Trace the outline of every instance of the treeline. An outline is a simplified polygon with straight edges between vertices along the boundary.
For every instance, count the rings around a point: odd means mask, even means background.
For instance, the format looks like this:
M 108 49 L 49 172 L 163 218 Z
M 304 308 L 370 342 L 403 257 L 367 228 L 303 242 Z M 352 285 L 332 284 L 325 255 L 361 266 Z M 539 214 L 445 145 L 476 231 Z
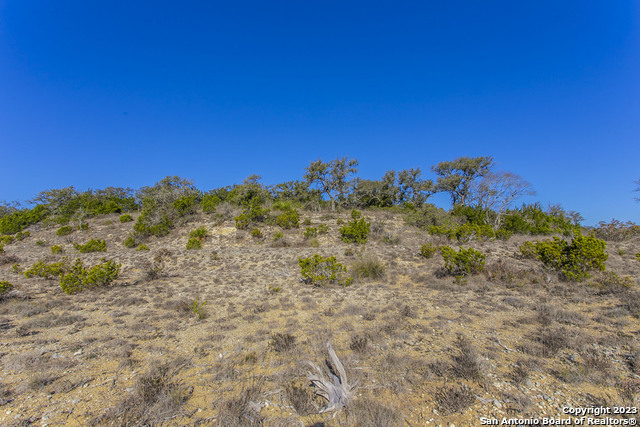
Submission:
M 176 176 L 164 178 L 153 186 L 136 189 L 111 187 L 101 190 L 76 191 L 73 187 L 43 191 L 32 201 L 36 207 L 23 209 L 5 203 L 0 208 L 0 234 L 14 234 L 35 223 L 76 224 L 79 228 L 85 220 L 96 215 L 141 211 L 133 230 L 140 236 L 167 234 L 178 219 L 187 217 L 199 209 L 210 215 L 223 203 L 241 207 L 243 211 L 236 221 L 240 228 L 269 218 L 270 208 L 291 213 L 298 210 L 391 208 L 404 211 L 410 223 L 437 233 L 460 235 L 468 234 L 507 235 L 514 233 L 545 234 L 560 231 L 571 233 L 572 227 L 579 225 L 581 215 L 553 207 L 545 210 L 538 204 L 513 207 L 521 197 L 535 194 L 532 186 L 516 174 L 496 171 L 493 157 L 462 157 L 432 166 L 433 179 L 425 178 L 420 168 L 386 172 L 380 180 L 361 179 L 357 176 L 358 160 L 344 157 L 327 162 L 320 160 L 310 163 L 301 179 L 268 186 L 262 184 L 259 176 L 253 175 L 245 179 L 243 183 L 202 191 L 197 189 L 191 181 Z M 428 203 L 430 196 L 442 192 L 449 196 L 453 207 L 449 212 Z

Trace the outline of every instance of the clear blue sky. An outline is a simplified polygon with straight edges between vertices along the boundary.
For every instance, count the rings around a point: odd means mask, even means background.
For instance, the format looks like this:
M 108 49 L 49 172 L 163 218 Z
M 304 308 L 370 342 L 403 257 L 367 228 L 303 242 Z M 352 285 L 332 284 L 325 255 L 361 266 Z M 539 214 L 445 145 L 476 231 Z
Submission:
M 301 178 L 309 161 L 347 155 L 361 161 L 360 177 L 378 179 L 387 170 L 420 167 L 430 175 L 430 165 L 460 156 L 492 155 L 503 169 L 518 173 L 535 186 L 542 204 L 557 203 L 583 214 L 587 224 L 615 218 L 640 222 L 640 203 L 634 202 L 633 181 L 640 179 L 640 4 L 637 0 L 497 1 L 186 1 L 140 1 L 0 0 L 0 200 L 28 200 L 44 189 L 74 186 L 78 189 L 150 185 L 169 174 L 191 178 L 201 190 L 239 182 L 250 174 L 260 174 L 266 184 Z

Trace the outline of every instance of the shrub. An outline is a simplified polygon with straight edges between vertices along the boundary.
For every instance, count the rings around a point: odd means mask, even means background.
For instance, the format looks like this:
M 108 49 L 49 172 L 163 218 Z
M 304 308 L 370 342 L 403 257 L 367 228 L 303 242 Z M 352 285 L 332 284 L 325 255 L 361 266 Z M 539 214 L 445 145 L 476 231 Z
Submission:
M 640 261 L 640 253 L 636 253 L 635 256 L 636 260 L 639 261 Z
M 284 229 L 299 228 L 299 215 L 298 210 L 292 209 L 285 211 L 281 214 L 277 216 L 276 220 L 276 224 Z
M 193 230 L 189 233 L 189 237 L 192 238 L 196 238 L 200 240 L 204 240 L 208 235 L 208 230 L 204 227 L 200 227 L 194 230 Z
M 617 273 L 608 271 L 603 271 L 601 275 L 594 280 L 594 286 L 598 288 L 601 293 L 613 293 L 622 291 L 631 288 L 634 284 L 633 280 L 629 277 L 619 276 Z
M 31 235 L 29 231 L 25 231 L 23 232 L 19 232 L 15 234 L 15 239 L 19 241 L 21 241 L 30 236 Z
M 326 234 L 329 232 L 329 228 L 327 225 L 323 224 L 319 224 L 317 228 L 318 232 L 318 234 Z
M 264 236 L 261 230 L 257 228 L 256 228 L 251 231 L 251 235 L 253 238 L 260 239 L 264 237 Z
M 205 194 L 202 199 L 202 207 L 203 213 L 213 213 L 216 211 L 216 207 L 223 201 L 217 195 L 209 194 Z
M 42 240 L 38 240 L 34 243 L 38 246 L 46 246 L 47 244 L 47 242 Z
M 360 257 L 352 263 L 351 268 L 353 276 L 359 278 L 364 278 L 379 279 L 384 277 L 385 271 L 385 267 L 377 258 L 370 255 L 366 255 L 361 257 Z
M 63 236 L 71 234 L 73 232 L 73 228 L 70 226 L 62 226 L 56 231 L 56 235 L 61 236 Z
M 303 236 L 306 238 L 312 238 L 317 236 L 318 234 L 318 229 L 314 227 L 306 227 L 305 232 L 304 230 Z
M 472 274 L 477 274 L 483 271 L 485 264 L 485 255 L 478 251 L 471 248 L 466 249 L 460 248 L 457 252 L 449 246 L 442 246 L 440 250 L 445 262 L 445 269 L 448 274 L 455 276 L 466 276 Z
M 137 248 L 136 250 L 139 251 L 149 251 L 150 249 L 147 245 L 143 244 L 140 244 Z
M 205 319 L 207 317 L 207 313 L 205 308 L 204 307 L 208 302 L 207 300 L 203 301 L 199 301 L 197 297 L 193 302 L 190 307 L 190 311 L 197 316 L 198 319 L 201 320 Z
M 23 272 L 24 276 L 28 278 L 36 277 L 41 277 L 47 279 L 52 279 L 61 276 L 68 267 L 68 263 L 66 259 L 60 262 L 48 264 L 43 261 L 39 261 L 35 263 L 28 269 Z
M 74 248 L 81 253 L 104 252 L 106 251 L 106 241 L 104 240 L 92 239 L 83 245 L 79 244 L 74 244 Z
M 447 213 L 444 209 L 439 208 L 432 204 L 425 204 L 419 209 L 412 209 L 414 208 L 407 209 L 405 220 L 408 224 L 425 229 L 431 226 L 439 226 L 451 224 L 451 220 Z
M 133 235 L 129 235 L 123 242 L 123 245 L 128 248 L 132 248 L 137 246 L 137 242 L 134 236 Z
M 474 239 L 481 240 L 487 238 L 495 237 L 495 234 L 490 226 L 466 223 L 462 225 L 451 227 L 431 225 L 428 230 L 431 235 L 442 235 L 451 240 L 457 240 L 462 243 L 468 242 Z
M 68 294 L 74 294 L 83 290 L 86 288 L 90 288 L 106 286 L 118 278 L 121 264 L 116 264 L 114 261 L 102 259 L 100 264 L 97 264 L 87 269 L 78 257 L 74 263 L 60 278 L 60 285 L 62 290 Z
M 259 200 L 254 198 L 249 202 L 247 202 L 244 209 L 242 213 L 234 218 L 236 224 L 236 228 L 241 229 L 247 229 L 252 224 L 262 222 L 266 220 L 269 214 L 269 209 L 261 207 Z
M 276 232 L 273 237 L 273 241 L 276 242 L 283 239 L 284 238 L 284 234 L 281 232 Z
M 432 257 L 435 253 L 437 251 L 437 247 L 436 247 L 431 243 L 427 244 L 423 244 L 421 248 L 420 253 L 421 256 L 428 259 Z
M 7 281 L 0 281 L 0 295 L 4 294 L 8 292 L 12 289 L 13 289 L 13 284 Z
M 603 221 L 599 222 L 597 226 L 594 230 L 594 235 L 597 237 L 606 241 L 622 241 L 630 239 L 640 234 L 640 226 L 630 221 L 624 223 L 618 220 L 612 219 L 610 223 L 607 223 Z
M 352 220 L 342 227 L 339 230 L 342 240 L 347 243 L 357 243 L 362 244 L 366 243 L 371 224 L 361 217 L 361 213 L 353 209 L 352 214 Z
M 143 236 L 148 236 L 152 235 L 158 237 L 163 237 L 169 234 L 171 230 L 174 226 L 173 222 L 168 215 L 161 215 L 158 219 L 154 219 L 154 216 L 150 210 L 146 211 L 144 209 L 136 221 L 133 228 L 135 232 Z
M 195 213 L 194 208 L 196 204 L 196 199 L 194 195 L 190 195 L 188 196 L 183 196 L 179 198 L 173 202 L 173 206 L 176 210 L 179 217 L 180 217 Z
M 352 282 L 352 278 L 345 278 L 345 274 L 347 270 L 345 266 L 337 262 L 335 256 L 327 257 L 323 257 L 320 255 L 316 254 L 312 257 L 298 259 L 299 264 L 304 281 L 315 286 L 322 286 L 329 283 L 338 283 L 344 286 L 349 286 Z
M 9 244 L 13 243 L 15 239 L 14 236 L 8 235 L 6 236 L 0 236 L 0 244 Z
M 0 217 L 0 233 L 5 235 L 17 233 L 23 230 L 30 225 L 35 224 L 45 219 L 49 213 L 48 208 L 42 205 L 38 205 L 32 209 L 25 209 L 16 211 L 6 216 Z
M 51 253 L 54 254 L 58 254 L 63 252 L 63 248 L 61 246 L 57 245 L 53 245 L 52 247 L 51 245 Z
M 292 349 L 295 345 L 296 337 L 290 334 L 286 333 L 274 333 L 272 336 L 269 344 L 272 349 L 277 352 L 286 352 Z
M 570 244 L 565 240 L 555 237 L 551 240 L 531 242 L 526 242 L 520 248 L 521 253 L 526 256 L 538 259 L 547 266 L 556 270 L 560 271 L 566 280 L 575 281 L 581 281 L 590 277 L 589 271 L 596 270 L 605 271 L 605 262 L 608 257 L 605 252 L 606 246 L 605 242 L 593 236 L 585 236 L 579 235 L 574 238 Z
M 305 218 L 303 222 L 303 225 L 308 226 L 312 225 L 310 224 L 312 223 L 310 218 Z
M 129 214 L 124 214 L 119 217 L 119 221 L 122 223 L 130 222 L 133 221 L 133 217 Z
M 187 242 L 186 245 L 186 249 L 189 250 L 202 249 L 202 242 L 199 238 L 190 237 Z

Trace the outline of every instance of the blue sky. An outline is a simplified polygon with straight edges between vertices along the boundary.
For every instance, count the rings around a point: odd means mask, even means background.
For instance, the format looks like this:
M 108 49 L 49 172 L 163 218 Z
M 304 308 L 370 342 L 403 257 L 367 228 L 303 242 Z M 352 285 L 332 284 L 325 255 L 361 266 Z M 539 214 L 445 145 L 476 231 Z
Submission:
M 543 204 L 557 203 L 583 214 L 586 225 L 613 218 L 640 222 L 640 203 L 634 202 L 633 181 L 640 179 L 640 4 L 636 1 L 417 1 L 413 2 L 339 1 L 263 1 L 217 2 L 20 0 L 0 0 L 0 141 L 2 172 L 0 200 L 28 200 L 44 189 L 74 186 L 78 189 L 150 185 L 169 174 L 190 178 L 203 190 L 238 182 L 255 172 L 268 184 L 301 178 L 309 161 L 347 156 L 360 160 L 360 177 L 378 179 L 388 170 L 421 167 L 430 177 L 429 166 L 461 156 L 494 156 L 500 168 L 519 174 L 534 185 Z

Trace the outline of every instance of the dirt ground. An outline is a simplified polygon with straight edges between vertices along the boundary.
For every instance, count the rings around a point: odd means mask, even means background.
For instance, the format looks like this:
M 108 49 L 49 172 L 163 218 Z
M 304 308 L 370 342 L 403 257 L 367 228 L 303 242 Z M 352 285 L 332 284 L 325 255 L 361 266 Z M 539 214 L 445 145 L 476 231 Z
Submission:
M 518 236 L 505 241 L 470 242 L 464 245 L 486 253 L 486 273 L 459 280 L 440 274 L 444 261 L 438 253 L 428 260 L 419 255 L 423 243 L 455 245 L 406 224 L 399 213 L 372 210 L 364 215 L 373 224 L 369 242 L 363 247 L 340 241 L 336 219 L 349 220 L 349 213 L 302 213 L 313 227 L 325 223 L 330 231 L 313 239 L 303 238 L 304 225 L 291 231 L 263 225 L 261 238 L 235 229 L 233 220 L 221 221 L 202 215 L 172 231 L 169 236 L 147 240 L 148 252 L 124 247 L 122 243 L 135 223 L 120 223 L 117 214 L 90 219 L 88 229 L 57 237 L 55 228 L 29 227 L 30 237 L 4 246 L 0 277 L 16 287 L 0 301 L 0 425 L 165 425 L 368 426 L 480 426 L 483 419 L 567 419 L 566 408 L 637 408 L 640 389 L 640 306 L 638 291 L 640 239 L 607 243 L 607 269 L 632 280 L 632 287 L 603 289 L 593 285 L 599 274 L 583 283 L 566 283 L 536 261 L 520 257 L 518 248 L 528 237 Z M 40 260 L 51 262 L 80 257 L 89 266 L 106 257 L 122 264 L 120 276 L 112 286 L 65 295 L 56 279 L 26 278 L 20 272 Z M 357 278 L 352 285 L 315 287 L 302 281 L 297 259 L 315 254 L 333 255 L 348 268 L 366 255 L 385 266 L 381 278 Z M 329 341 L 345 368 L 349 384 L 356 384 L 348 407 L 339 411 L 320 412 L 326 401 L 315 395 L 309 383 L 310 362 L 323 366 Z M 203 225 L 210 232 L 201 250 L 185 250 L 188 232 Z M 107 240 L 107 252 L 78 254 L 72 246 L 93 238 Z M 638 414 L 588 415 L 601 421 L 606 416 L 634 421 Z M 52 255 L 50 246 L 62 245 L 64 253 Z M 272 240 L 277 231 L 284 233 L 284 239 Z

